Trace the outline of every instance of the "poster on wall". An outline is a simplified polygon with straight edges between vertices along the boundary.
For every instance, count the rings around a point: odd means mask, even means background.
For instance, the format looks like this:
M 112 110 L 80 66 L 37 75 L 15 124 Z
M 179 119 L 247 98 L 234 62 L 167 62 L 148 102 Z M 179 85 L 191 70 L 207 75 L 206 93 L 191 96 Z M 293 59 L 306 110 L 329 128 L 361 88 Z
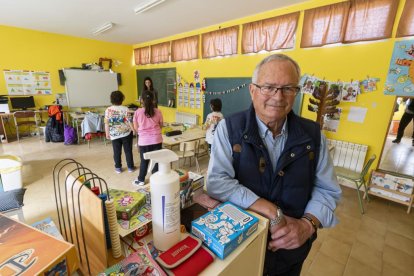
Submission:
M 51 89 L 50 72 L 39 72 L 20 70 L 4 70 L 4 74 L 7 90 L 9 95 L 48 95 L 52 94 Z
M 324 130 L 336 133 L 338 131 L 342 110 L 341 108 L 337 108 L 337 112 L 330 114 L 326 114 L 324 117 L 323 130 Z
M 384 94 L 388 95 L 405 96 L 414 96 L 414 40 L 407 40 L 395 42 L 394 48 L 386 81 L 384 90 Z

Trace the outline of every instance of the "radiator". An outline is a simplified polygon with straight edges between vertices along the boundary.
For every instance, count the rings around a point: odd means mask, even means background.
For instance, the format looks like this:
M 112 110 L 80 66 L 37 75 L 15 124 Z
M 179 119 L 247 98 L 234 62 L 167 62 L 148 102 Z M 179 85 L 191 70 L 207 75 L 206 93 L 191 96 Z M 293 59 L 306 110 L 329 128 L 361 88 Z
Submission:
M 342 167 L 348 169 L 353 170 L 351 171 L 361 172 L 363 168 L 365 159 L 367 153 L 368 147 L 367 145 L 357 144 L 345 141 L 341 141 L 337 140 L 327 139 L 328 144 L 332 150 L 331 149 L 331 154 L 333 161 L 334 166 Z
M 182 112 L 178 112 L 177 110 L 176 115 L 176 122 L 180 123 L 196 125 L 198 124 L 198 115 L 196 114 Z

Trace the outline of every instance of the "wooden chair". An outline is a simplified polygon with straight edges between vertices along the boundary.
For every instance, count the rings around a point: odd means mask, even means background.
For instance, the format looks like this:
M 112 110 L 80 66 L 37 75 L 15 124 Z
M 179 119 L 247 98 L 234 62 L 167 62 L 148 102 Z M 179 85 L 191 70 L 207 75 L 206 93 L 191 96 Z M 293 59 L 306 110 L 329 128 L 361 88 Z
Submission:
M 207 156 L 209 155 L 208 146 L 208 144 L 204 138 L 200 139 L 199 140 L 199 145 L 197 149 L 196 156 L 197 159 L 201 158 L 199 157 Z
M 26 128 L 26 133 L 30 133 L 28 134 L 30 135 L 32 127 L 36 129 L 38 135 L 39 133 L 39 127 L 37 117 L 37 115 L 35 111 L 17 111 L 13 113 L 13 114 L 15 125 L 17 138 L 20 143 L 20 136 L 21 128 Z
M 364 188 L 365 193 L 365 197 L 369 200 L 368 196 L 368 192 L 365 178 L 367 174 L 370 167 L 376 158 L 376 154 L 373 154 L 364 166 L 361 172 L 359 173 L 352 170 L 341 167 L 339 167 L 335 166 L 334 168 L 337 175 L 339 177 L 346 179 L 346 180 L 354 182 L 356 186 L 358 199 L 360 207 L 361 213 L 362 214 L 364 214 L 364 210 L 360 191 L 361 186 L 365 187 Z
M 180 160 L 184 159 L 183 167 L 185 164 L 185 162 L 189 157 L 190 161 L 190 168 L 191 166 L 191 157 L 194 157 L 196 164 L 197 171 L 199 171 L 200 170 L 198 161 L 196 157 L 196 153 L 198 149 L 199 142 L 198 140 L 194 140 L 194 141 L 181 142 L 179 146 L 179 150 L 178 151 L 174 151 L 178 156 L 179 157 L 178 164 L 179 165 Z

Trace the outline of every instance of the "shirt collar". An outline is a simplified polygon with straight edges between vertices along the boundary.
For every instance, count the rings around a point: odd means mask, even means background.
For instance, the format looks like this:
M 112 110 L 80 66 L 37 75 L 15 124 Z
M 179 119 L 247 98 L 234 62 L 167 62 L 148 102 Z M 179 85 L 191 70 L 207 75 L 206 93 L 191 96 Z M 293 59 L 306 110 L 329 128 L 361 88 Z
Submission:
M 268 134 L 272 135 L 272 133 L 266 125 L 261 121 L 257 115 L 256 114 L 256 119 L 258 126 L 259 134 L 262 139 L 265 139 Z M 286 118 L 282 127 L 281 133 L 275 137 L 283 135 L 286 133 L 287 133 L 287 118 Z

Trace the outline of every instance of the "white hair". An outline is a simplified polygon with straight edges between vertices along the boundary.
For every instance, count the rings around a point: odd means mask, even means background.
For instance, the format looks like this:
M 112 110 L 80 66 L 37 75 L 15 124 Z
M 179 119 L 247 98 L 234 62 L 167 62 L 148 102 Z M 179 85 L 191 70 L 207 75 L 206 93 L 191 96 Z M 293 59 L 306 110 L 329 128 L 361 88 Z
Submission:
M 297 62 L 288 56 L 283 54 L 274 54 L 272 55 L 271 55 L 262 60 L 256 67 L 253 73 L 252 80 L 253 84 L 257 82 L 259 72 L 262 66 L 265 64 L 275 60 L 282 61 L 287 61 L 291 62 L 294 66 L 296 70 L 299 79 L 301 75 L 301 71 L 299 66 Z

